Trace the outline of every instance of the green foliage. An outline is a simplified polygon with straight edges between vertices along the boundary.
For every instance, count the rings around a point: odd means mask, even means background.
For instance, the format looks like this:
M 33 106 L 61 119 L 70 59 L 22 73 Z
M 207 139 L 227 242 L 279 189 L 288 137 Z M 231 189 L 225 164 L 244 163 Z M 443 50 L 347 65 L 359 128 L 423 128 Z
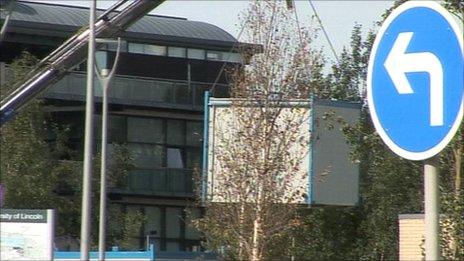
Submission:
M 442 215 L 441 232 L 442 239 L 441 244 L 442 256 L 447 260 L 464 260 L 464 191 L 460 191 L 459 195 L 453 192 L 442 192 L 441 203 L 441 211 Z
M 407 213 L 417 213 L 421 212 L 421 186 L 422 169 L 420 164 L 402 159 L 395 155 L 378 142 L 378 137 L 374 137 L 371 141 L 365 139 L 366 143 L 362 145 L 369 154 L 364 153 L 362 161 L 368 162 L 368 166 L 364 166 L 363 172 L 361 172 L 362 220 L 360 227 L 362 235 L 359 239 L 359 245 L 360 257 L 364 259 L 393 259 L 397 258 L 398 248 L 398 214 Z
M 386 260 L 398 258 L 398 214 L 420 212 L 422 199 L 421 190 L 422 186 L 421 178 L 422 169 L 420 164 L 402 159 L 394 154 L 384 145 L 371 123 L 368 111 L 364 106 L 359 124 L 354 126 L 345 126 L 344 130 L 352 149 L 351 155 L 352 160 L 360 163 L 360 192 L 361 202 L 360 206 L 352 208 L 342 208 L 322 207 L 308 212 L 305 216 L 305 223 L 303 233 L 297 233 L 297 246 L 295 250 L 298 256 L 303 258 L 332 260 L 357 259 L 369 260 L 374 259 Z M 345 48 L 341 56 L 340 63 L 332 67 L 332 72 L 328 75 L 326 83 L 330 84 L 328 98 L 355 101 L 362 101 L 365 96 L 365 82 L 370 51 L 376 35 L 371 31 L 364 40 L 361 36 L 361 25 L 355 25 L 352 33 L 350 49 Z M 400 5 L 400 1 L 394 5 Z
M 26 208 L 37 209 L 53 208 L 57 210 L 58 216 L 57 220 L 58 224 L 56 231 L 57 235 L 67 234 L 77 236 L 79 231 L 76 227 L 80 203 L 76 199 L 57 195 L 57 192 L 66 192 L 59 186 L 65 178 L 75 178 L 80 166 L 74 162 L 59 160 L 59 155 L 64 153 L 65 147 L 61 142 L 65 135 L 63 132 L 56 133 L 56 126 L 48 123 L 48 117 L 43 112 L 42 100 L 34 100 L 22 110 L 21 113 L 1 128 L 1 154 L 0 158 L 1 174 L 1 182 L 5 188 L 4 208 Z M 2 93 L 6 93 L 10 89 L 14 82 L 24 77 L 30 67 L 36 63 L 37 59 L 27 52 L 23 52 L 20 57 L 11 64 L 11 81 L 2 87 Z M 54 133 L 60 138 L 52 145 L 45 140 Z
M 344 48 L 340 58 L 340 63 L 332 66 L 332 72 L 327 77 L 326 84 L 330 85 L 326 88 L 330 91 L 325 98 L 331 98 L 340 100 L 359 101 L 361 97 L 360 93 L 364 88 L 364 81 L 367 70 L 367 65 L 369 57 L 369 54 L 366 50 L 370 49 L 370 42 L 363 42 L 361 36 L 361 25 L 356 24 L 352 32 L 351 39 L 351 50 Z
M 464 22 L 464 2 L 463 4 L 462 0 L 444 0 L 443 3 L 444 7 L 459 18 Z
M 356 246 L 357 237 L 359 237 L 357 228 L 360 221 L 359 208 L 320 207 L 317 207 L 309 209 L 301 210 L 300 215 L 302 219 L 301 225 L 294 230 L 295 244 L 290 253 L 298 260 L 348 260 L 357 259 Z
M 360 163 L 361 185 L 361 206 L 351 210 L 320 208 L 309 213 L 306 217 L 303 233 L 297 233 L 297 247 L 295 251 L 301 257 L 313 259 L 398 259 L 398 213 L 422 213 L 422 164 L 418 162 L 411 162 L 400 158 L 392 153 L 383 143 L 372 126 L 368 110 L 364 108 L 360 123 L 356 126 L 346 126 L 345 132 L 352 149 L 352 159 Z M 442 212 L 446 218 L 442 234 L 443 240 L 442 249 L 444 258 L 456 260 L 462 259 L 463 245 L 463 209 L 462 188 L 462 181 L 463 163 L 463 141 L 462 129 L 441 156 L 441 181 L 443 189 Z M 362 100 L 364 93 L 356 91 L 365 86 L 366 71 L 369 54 L 375 35 L 370 32 L 365 40 L 361 40 L 360 25 L 355 25 L 352 36 L 351 48 L 343 50 L 339 64 L 334 66 L 326 82 L 330 83 L 328 97 L 346 100 Z M 327 220 L 336 220 L 348 213 L 355 217 L 349 225 L 339 221 L 336 225 L 327 226 Z M 446 1 L 445 6 L 462 13 L 462 1 Z M 396 7 L 406 1 L 396 1 L 393 7 L 385 13 L 382 20 Z M 348 242 L 348 247 L 342 244 L 332 244 L 335 242 Z M 337 238 L 332 237 L 334 230 L 339 234 Z
M 111 228 L 109 235 L 114 237 L 110 237 L 111 239 L 112 245 L 117 245 L 126 250 L 133 250 L 134 246 L 138 245 L 138 238 L 141 226 L 146 222 L 146 216 L 142 213 L 138 211 L 134 213 L 123 213 L 117 206 L 113 205 L 114 206 L 110 206 L 109 217 L 110 227 Z M 137 242 L 134 243 L 134 237 Z
M 126 187 L 128 178 L 129 172 L 135 168 L 134 161 L 134 157 L 130 150 L 129 150 L 128 146 L 121 144 L 112 144 L 112 152 L 110 158 L 108 169 L 108 187 L 113 188 L 122 188 Z
M 78 154 L 68 147 L 69 141 L 70 127 L 54 121 L 53 115 L 45 112 L 43 101 L 36 99 L 31 102 L 13 119 L 1 127 L 0 146 L 0 182 L 5 189 L 4 208 L 55 209 L 57 214 L 57 220 L 56 235 L 78 238 L 80 234 L 82 175 L 82 163 Z M 121 244 L 126 245 L 129 240 L 126 235 L 134 232 L 135 228 L 139 229 L 143 220 L 139 214 L 125 214 L 120 207 L 109 204 L 108 217 L 108 245 Z M 128 173 L 133 167 L 133 157 L 126 146 L 114 144 L 108 162 L 108 187 L 124 187 Z M 20 57 L 9 66 L 11 74 L 10 81 L 1 87 L 2 95 L 11 91 L 13 83 L 23 78 L 31 67 L 37 63 L 37 59 L 27 52 L 23 52 Z M 98 224 L 98 206 L 100 162 L 100 157 L 98 153 L 94 158 L 93 199 L 92 214 L 94 227 Z M 93 229 L 92 237 L 95 244 L 98 235 L 98 229 Z
M 43 114 L 39 112 L 42 104 L 38 101 L 33 101 L 30 105 L 23 110 L 22 114 L 1 128 L 1 143 L 0 166 L 1 182 L 5 188 L 5 198 L 4 207 L 8 208 L 24 208 L 30 204 L 45 207 L 50 207 L 54 205 L 55 201 L 51 194 L 54 188 L 54 184 L 57 179 L 57 174 L 51 172 L 56 162 L 51 160 L 52 154 L 47 143 L 43 139 L 47 131 L 44 125 L 45 118 Z M 23 53 L 20 60 L 12 63 L 11 67 L 13 71 L 12 82 L 22 77 L 27 70 L 24 66 L 32 66 L 37 60 L 28 53 Z M 2 94 L 10 88 L 11 84 L 7 83 L 2 89 Z

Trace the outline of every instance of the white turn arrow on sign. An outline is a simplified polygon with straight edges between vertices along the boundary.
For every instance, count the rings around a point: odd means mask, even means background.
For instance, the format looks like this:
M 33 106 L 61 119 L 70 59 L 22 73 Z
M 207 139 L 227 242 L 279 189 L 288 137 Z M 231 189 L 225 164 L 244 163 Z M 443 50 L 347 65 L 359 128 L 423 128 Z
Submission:
M 443 126 L 443 70 L 441 62 L 434 54 L 429 52 L 411 53 L 405 53 L 413 36 L 413 32 L 405 32 L 399 34 L 384 64 L 384 65 L 396 88 L 399 94 L 413 94 L 414 92 L 406 76 L 406 73 L 425 72 L 429 74 L 430 78 L 430 126 Z

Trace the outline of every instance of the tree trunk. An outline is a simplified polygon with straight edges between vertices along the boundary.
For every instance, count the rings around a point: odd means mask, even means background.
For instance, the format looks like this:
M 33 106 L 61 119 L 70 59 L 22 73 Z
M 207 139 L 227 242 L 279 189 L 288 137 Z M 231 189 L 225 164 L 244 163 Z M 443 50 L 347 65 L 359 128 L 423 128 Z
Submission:
M 243 252 L 244 244 L 243 240 L 244 230 L 243 232 L 244 217 L 245 209 L 243 201 L 241 204 L 239 216 L 239 239 L 238 256 L 239 260 L 244 260 L 243 256 Z
M 252 247 L 251 260 L 253 261 L 257 261 L 261 260 L 261 255 L 259 250 L 260 248 L 260 234 L 261 226 L 262 224 L 260 214 L 261 216 L 261 206 L 258 202 L 257 207 L 257 215 L 254 221 L 253 226 L 253 236 Z
M 455 172 L 454 187 L 455 195 L 458 196 L 460 195 L 460 192 L 462 188 L 462 155 L 464 151 L 463 150 L 463 145 L 459 144 L 455 150 L 454 148 L 455 164 Z
M 256 212 L 255 218 L 253 222 L 253 235 L 252 239 L 251 258 L 249 258 L 253 261 L 257 261 L 261 260 L 262 256 L 262 254 L 260 250 L 261 248 L 260 244 L 261 244 L 261 238 L 262 221 L 261 217 L 262 213 L 262 199 L 263 195 L 262 190 L 263 187 L 261 183 L 258 188 L 258 194 L 256 206 Z

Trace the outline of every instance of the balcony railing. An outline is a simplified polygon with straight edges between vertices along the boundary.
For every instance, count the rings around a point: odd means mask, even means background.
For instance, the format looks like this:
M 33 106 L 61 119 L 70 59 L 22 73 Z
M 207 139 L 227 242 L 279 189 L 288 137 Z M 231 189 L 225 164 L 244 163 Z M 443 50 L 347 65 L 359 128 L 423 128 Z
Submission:
M 189 109 L 198 110 L 202 110 L 204 92 L 208 90 L 214 92 L 215 97 L 226 97 L 228 92 L 228 86 L 223 84 L 217 84 L 212 91 L 212 83 L 177 81 L 164 79 L 148 78 L 128 76 L 116 76 L 113 80 L 109 90 L 109 102 L 116 104 L 159 107 Z M 51 98 L 58 98 L 84 100 L 85 98 L 86 74 L 78 72 L 72 72 L 47 91 L 44 97 Z M 95 83 L 95 94 L 97 98 L 102 96 L 102 88 L 97 80 Z
M 123 188 L 116 188 L 111 192 L 115 193 L 153 195 L 165 196 L 188 197 L 193 197 L 193 170 L 182 169 L 160 168 L 161 169 L 147 170 L 135 170 L 130 172 L 128 179 L 127 186 Z
M 193 110 L 202 110 L 204 93 L 207 90 L 212 92 L 215 97 L 227 97 L 228 93 L 228 85 L 222 84 L 216 84 L 214 88 L 212 83 L 163 79 L 116 75 L 112 81 L 109 91 L 109 103 L 115 104 L 143 106 L 167 108 L 175 108 Z M 83 72 L 73 71 L 66 76 L 47 90 L 43 97 L 67 100 L 73 100 L 84 101 L 86 93 L 86 74 Z M 95 79 L 95 93 L 97 102 L 101 100 L 102 90 L 99 80 Z M 6 80 L 11 79 L 11 73 L 10 68 L 6 66 L 4 75 Z

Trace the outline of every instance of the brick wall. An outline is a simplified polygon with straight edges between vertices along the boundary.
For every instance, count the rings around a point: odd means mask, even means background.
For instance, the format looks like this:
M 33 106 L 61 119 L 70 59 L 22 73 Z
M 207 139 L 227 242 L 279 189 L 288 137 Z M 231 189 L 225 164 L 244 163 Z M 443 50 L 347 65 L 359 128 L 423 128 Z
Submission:
M 403 215 L 399 215 L 399 260 L 423 260 L 422 251 L 424 235 L 425 226 L 424 221 L 424 214 L 405 214 Z

